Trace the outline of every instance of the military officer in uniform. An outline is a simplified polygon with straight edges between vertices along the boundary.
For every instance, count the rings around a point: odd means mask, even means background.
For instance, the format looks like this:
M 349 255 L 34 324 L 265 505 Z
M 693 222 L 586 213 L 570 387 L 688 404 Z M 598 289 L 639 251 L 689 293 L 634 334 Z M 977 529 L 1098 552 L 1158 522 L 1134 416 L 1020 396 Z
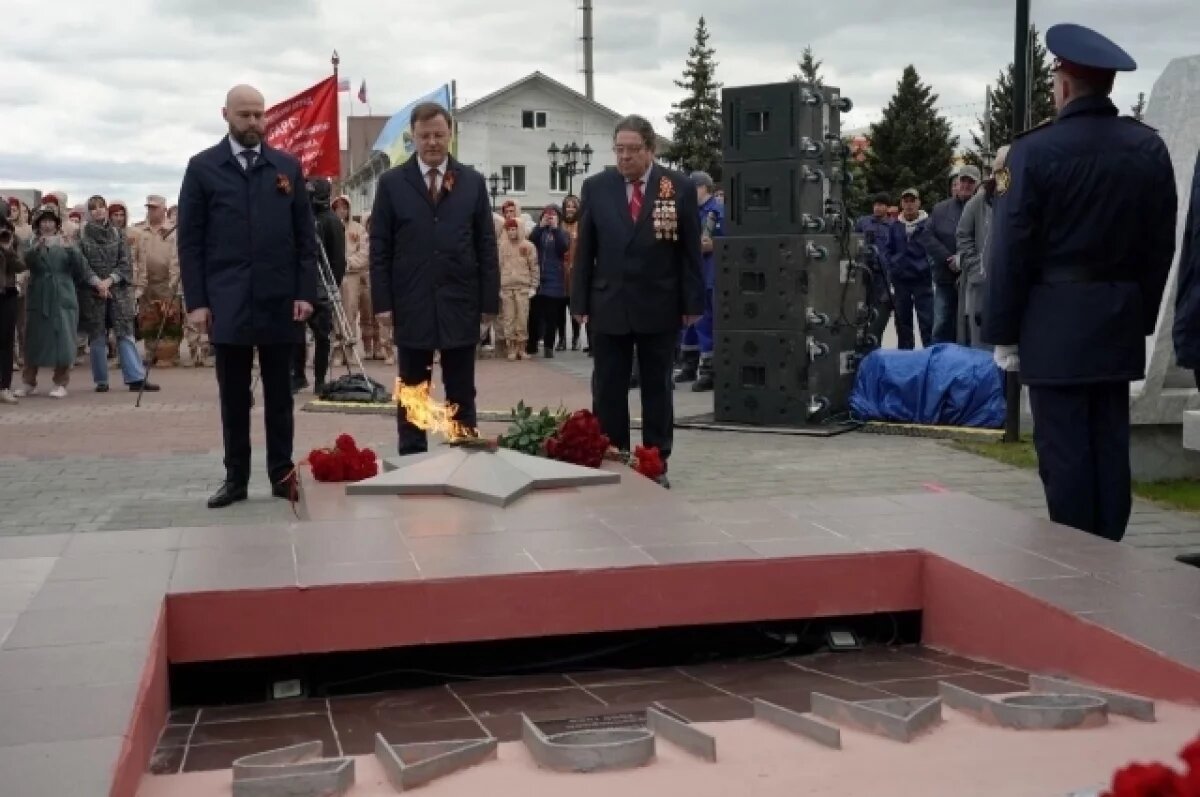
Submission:
M 1091 29 L 1069 24 L 1053 26 L 1046 31 L 1046 47 L 1057 57 L 1053 69 L 1056 119 L 1014 138 L 1005 168 L 998 171 L 982 337 L 995 346 L 995 362 L 1019 373 L 1029 392 L 1039 466 L 1051 520 L 1113 540 L 1123 539 L 1131 509 L 1129 383 L 1145 377 L 1145 336 L 1152 335 L 1174 252 L 1177 203 L 1173 169 L 1165 144 L 1153 129 L 1119 113 L 1109 97 L 1117 71 L 1134 71 L 1135 61 L 1117 45 Z

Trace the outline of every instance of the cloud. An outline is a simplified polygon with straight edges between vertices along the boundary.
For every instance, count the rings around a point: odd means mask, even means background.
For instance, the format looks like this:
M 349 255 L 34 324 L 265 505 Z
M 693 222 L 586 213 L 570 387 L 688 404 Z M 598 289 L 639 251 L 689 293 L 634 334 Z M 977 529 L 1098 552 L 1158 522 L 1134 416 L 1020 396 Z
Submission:
M 242 81 L 258 86 L 272 103 L 298 92 L 329 73 L 331 52 L 340 52 L 342 73 L 356 87 L 365 76 L 373 112 L 384 115 L 453 78 L 462 103 L 477 99 L 536 70 L 582 90 L 578 2 L 531 0 L 517 4 L 484 4 L 474 0 L 441 0 L 432 14 L 393 0 L 125 0 L 118 8 L 83 0 L 59 0 L 54 6 L 6 2 L 0 43 L 6 56 L 0 101 L 5 109 L 0 186 L 65 190 L 73 201 L 91 194 L 176 194 L 187 159 L 225 134 L 220 110 L 227 88 Z M 879 118 L 905 65 L 912 63 L 938 96 L 938 105 L 965 144 L 981 110 L 985 87 L 1012 58 L 1013 4 L 982 0 L 859 0 L 854 6 L 763 0 L 729 3 L 716 0 L 604 0 L 597 4 L 594 32 L 597 100 L 622 113 L 641 112 L 664 132 L 698 16 L 706 15 L 718 63 L 717 78 L 728 87 L 788 79 L 805 45 L 812 45 L 829 82 L 856 103 L 843 128 L 864 127 Z M 1148 92 L 1169 59 L 1198 52 L 1193 32 L 1200 28 L 1200 3 L 1184 0 L 1038 0 L 1032 11 L 1039 30 L 1064 20 L 1090 25 L 1109 34 L 1139 60 L 1139 72 L 1119 77 L 1115 101 L 1126 111 L 1140 91 Z M 343 94 L 342 114 L 367 110 Z

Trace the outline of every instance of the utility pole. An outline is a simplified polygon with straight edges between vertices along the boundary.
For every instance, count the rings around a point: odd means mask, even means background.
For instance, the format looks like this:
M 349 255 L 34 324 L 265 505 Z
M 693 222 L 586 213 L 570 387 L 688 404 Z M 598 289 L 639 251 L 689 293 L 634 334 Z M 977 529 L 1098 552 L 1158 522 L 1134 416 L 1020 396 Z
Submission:
M 985 171 L 991 169 L 994 162 L 994 154 L 990 115 L 991 111 L 990 88 L 990 84 L 985 87 L 985 92 L 983 118 L 983 151 L 981 154 Z
M 1030 0 L 1016 0 L 1015 39 L 1014 43 L 1013 112 L 1012 128 L 1014 136 L 1026 130 L 1029 126 L 1030 82 Z M 1020 438 L 1021 388 L 1018 372 L 1005 371 L 1006 413 L 1003 441 L 1008 442 L 1018 442 Z
M 590 100 L 594 100 L 594 75 L 593 52 L 594 47 L 593 24 L 593 7 L 592 0 L 582 0 L 582 35 L 581 39 L 583 44 L 583 68 L 585 83 L 585 96 Z

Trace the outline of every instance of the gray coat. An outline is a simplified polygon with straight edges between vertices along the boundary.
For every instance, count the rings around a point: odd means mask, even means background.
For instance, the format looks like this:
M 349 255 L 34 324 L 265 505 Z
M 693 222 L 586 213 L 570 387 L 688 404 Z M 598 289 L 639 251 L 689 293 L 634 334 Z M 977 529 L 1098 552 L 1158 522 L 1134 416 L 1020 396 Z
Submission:
M 79 329 L 91 340 L 104 336 L 108 313 L 111 307 L 113 330 L 118 337 L 133 337 L 136 318 L 136 304 L 131 261 L 124 234 L 107 222 L 100 224 L 89 222 L 82 228 L 78 246 L 90 270 L 102 280 L 111 278 L 110 299 L 104 299 L 93 290 L 82 290 L 79 295 Z
M 986 263 L 985 259 L 992 218 L 992 200 L 985 190 L 980 190 L 969 199 L 965 206 L 956 230 L 957 248 L 961 271 L 965 278 L 963 314 L 970 325 L 972 343 L 976 347 L 981 347 L 979 335 L 980 323 L 977 316 L 981 317 L 983 311 L 986 279 Z

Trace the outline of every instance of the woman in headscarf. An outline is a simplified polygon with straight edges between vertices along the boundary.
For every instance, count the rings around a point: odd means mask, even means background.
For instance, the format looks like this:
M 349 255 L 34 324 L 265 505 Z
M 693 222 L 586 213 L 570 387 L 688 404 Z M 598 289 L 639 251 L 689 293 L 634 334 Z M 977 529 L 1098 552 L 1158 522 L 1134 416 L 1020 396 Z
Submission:
M 29 273 L 26 300 L 26 336 L 27 346 L 22 374 L 22 386 L 13 393 L 18 398 L 35 394 L 37 390 L 37 373 L 40 368 L 52 367 L 54 387 L 49 394 L 52 398 L 66 398 L 71 367 L 74 363 L 78 317 L 77 285 L 98 294 L 107 292 L 100 279 L 88 267 L 78 249 L 68 243 L 62 234 L 62 222 L 57 206 L 44 203 L 33 216 L 34 238 L 26 245 L 24 257 Z
M 157 391 L 159 386 L 144 382 L 146 373 L 134 339 L 136 305 L 132 266 L 124 232 L 115 228 L 109 220 L 107 204 L 103 197 L 93 196 L 87 202 L 88 219 L 80 234 L 79 247 L 90 270 L 100 278 L 101 291 L 83 294 L 80 312 L 80 327 L 89 342 L 92 374 L 96 392 L 108 392 L 108 346 L 105 319 L 110 320 L 120 353 L 120 363 L 126 385 L 132 390 Z

